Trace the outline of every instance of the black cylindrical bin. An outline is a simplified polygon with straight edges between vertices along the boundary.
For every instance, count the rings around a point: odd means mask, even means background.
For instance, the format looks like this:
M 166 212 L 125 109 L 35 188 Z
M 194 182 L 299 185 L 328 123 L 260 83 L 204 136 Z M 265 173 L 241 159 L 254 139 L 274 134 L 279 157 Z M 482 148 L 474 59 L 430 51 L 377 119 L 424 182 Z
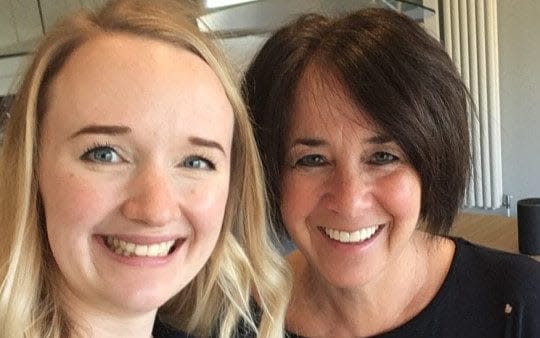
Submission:
M 518 234 L 519 251 L 524 254 L 533 255 L 540 255 L 540 198 L 530 198 L 517 201 Z

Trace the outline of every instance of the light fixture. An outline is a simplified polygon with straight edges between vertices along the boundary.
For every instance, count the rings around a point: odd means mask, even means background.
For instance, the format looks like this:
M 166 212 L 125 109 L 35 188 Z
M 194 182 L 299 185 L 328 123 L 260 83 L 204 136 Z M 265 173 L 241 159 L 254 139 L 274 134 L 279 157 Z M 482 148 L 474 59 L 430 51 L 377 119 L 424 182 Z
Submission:
M 232 6 L 247 3 L 256 1 L 258 0 L 204 0 L 203 3 L 205 8 L 210 9 L 214 9 L 218 8 Z

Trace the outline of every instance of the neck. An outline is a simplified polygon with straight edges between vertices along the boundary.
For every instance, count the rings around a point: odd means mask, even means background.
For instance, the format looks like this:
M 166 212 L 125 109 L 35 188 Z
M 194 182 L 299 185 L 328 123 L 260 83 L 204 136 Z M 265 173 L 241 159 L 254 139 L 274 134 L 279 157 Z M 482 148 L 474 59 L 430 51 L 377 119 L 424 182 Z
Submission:
M 438 247 L 440 242 L 429 239 L 422 234 L 416 233 L 400 255 L 372 280 L 362 285 L 352 288 L 338 288 L 330 284 L 300 254 L 290 259 L 295 273 L 293 296 L 287 318 L 287 328 L 306 336 L 331 336 L 336 337 L 369 336 L 393 329 L 410 320 L 426 306 L 436 294 L 446 275 L 447 269 L 432 269 L 431 256 L 440 257 Z M 311 309 L 310 313 L 306 315 L 306 309 Z
M 85 313 L 84 318 L 80 320 L 75 319 L 78 328 L 81 328 L 76 333 L 75 337 L 101 337 L 105 338 L 122 337 L 134 337 L 147 338 L 152 337 L 152 331 L 155 315 L 142 315 L 138 317 L 133 317 L 129 318 L 125 317 L 113 317 L 109 315 L 93 313 L 94 314 Z
M 105 338 L 120 337 L 147 338 L 152 337 L 152 331 L 157 310 L 141 313 L 128 313 L 124 310 L 120 309 L 114 309 L 104 306 L 91 306 L 77 298 L 69 289 L 64 289 L 65 291 L 62 297 L 62 303 L 69 315 L 69 319 L 72 321 L 74 329 L 73 336 L 83 338 L 96 337 Z

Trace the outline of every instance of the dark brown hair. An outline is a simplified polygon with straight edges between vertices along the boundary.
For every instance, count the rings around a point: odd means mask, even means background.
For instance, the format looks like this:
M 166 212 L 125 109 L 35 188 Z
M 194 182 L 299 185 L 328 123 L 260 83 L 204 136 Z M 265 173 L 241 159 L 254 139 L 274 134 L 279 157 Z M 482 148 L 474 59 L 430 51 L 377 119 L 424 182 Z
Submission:
M 267 41 L 250 66 L 244 79 L 243 90 L 254 120 L 258 145 L 266 172 L 274 223 L 279 230 L 284 231 L 279 209 L 280 186 L 284 154 L 284 141 L 287 134 L 298 83 L 309 63 L 331 71 L 344 85 L 351 100 L 366 113 L 375 126 L 388 135 L 400 146 L 421 178 L 422 190 L 420 219 L 426 223 L 427 231 L 433 234 L 447 234 L 462 201 L 469 176 L 470 158 L 467 110 L 469 95 L 453 63 L 440 44 L 411 19 L 394 11 L 382 9 L 363 9 L 342 18 L 330 19 L 320 15 L 309 14 L 280 29 Z

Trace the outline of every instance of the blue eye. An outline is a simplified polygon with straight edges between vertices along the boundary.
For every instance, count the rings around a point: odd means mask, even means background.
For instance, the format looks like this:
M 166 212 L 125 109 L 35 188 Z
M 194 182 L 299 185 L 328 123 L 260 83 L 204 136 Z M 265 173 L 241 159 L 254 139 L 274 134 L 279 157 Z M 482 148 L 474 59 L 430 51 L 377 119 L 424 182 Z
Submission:
M 118 163 L 122 161 L 122 158 L 118 154 L 112 147 L 106 146 L 95 146 L 84 153 L 81 157 L 81 159 L 92 162 L 103 163 Z
M 182 163 L 183 166 L 189 168 L 194 169 L 211 170 L 215 170 L 215 164 L 209 160 L 201 156 L 197 156 L 193 155 L 186 158 Z
M 400 159 L 396 156 L 390 153 L 386 152 L 377 152 L 371 156 L 370 164 L 381 165 L 392 163 Z
M 297 160 L 295 164 L 296 166 L 315 167 L 325 165 L 327 162 L 325 158 L 321 155 L 315 154 L 311 154 L 302 157 L 298 160 Z

